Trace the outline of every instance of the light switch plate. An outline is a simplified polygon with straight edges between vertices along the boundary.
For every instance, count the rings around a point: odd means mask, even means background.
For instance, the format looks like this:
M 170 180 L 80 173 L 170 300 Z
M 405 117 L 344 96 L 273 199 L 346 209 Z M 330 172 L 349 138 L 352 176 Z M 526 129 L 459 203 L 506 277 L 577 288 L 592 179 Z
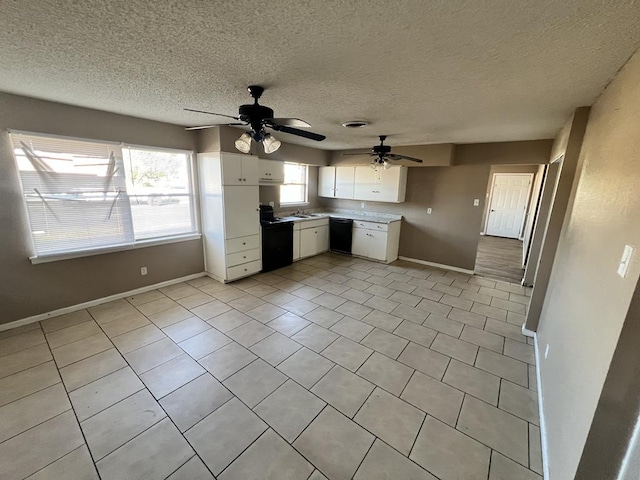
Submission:
M 629 245 L 625 245 L 624 251 L 618 267 L 617 272 L 620 277 L 625 278 L 627 273 L 628 269 L 630 263 L 634 248 Z
M 475 206 L 479 206 L 479 199 L 474 199 L 473 204 Z
M 431 214 L 432 212 L 432 208 L 427 208 L 427 214 Z

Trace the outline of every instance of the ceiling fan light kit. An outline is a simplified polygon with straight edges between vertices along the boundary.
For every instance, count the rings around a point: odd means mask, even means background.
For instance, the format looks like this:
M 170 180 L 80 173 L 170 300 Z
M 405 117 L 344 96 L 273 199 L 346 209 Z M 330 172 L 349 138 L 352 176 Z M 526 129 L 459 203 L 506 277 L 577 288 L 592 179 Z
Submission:
M 244 132 L 235 142 L 235 147 L 240 151 L 243 153 L 249 153 L 251 148 L 251 137 L 248 132 Z
M 262 141 L 264 150 L 266 154 L 270 154 L 278 150 L 282 143 L 270 134 L 268 132 L 264 137 Z
M 383 144 L 387 137 L 386 135 L 379 135 L 380 144 L 373 147 L 370 152 L 365 152 L 343 153 L 344 156 L 368 156 L 373 157 L 369 165 L 374 170 L 382 165 L 384 169 L 389 169 L 393 164 L 389 161 L 402 160 L 406 160 L 417 163 L 423 163 L 423 160 L 413 157 L 397 154 L 392 154 L 390 146 Z
M 251 146 L 251 140 L 262 143 L 266 154 L 273 153 L 280 148 L 281 142 L 267 132 L 266 128 L 281 132 L 298 136 L 316 141 L 323 141 L 326 136 L 299 129 L 311 127 L 308 123 L 296 118 L 274 118 L 274 111 L 270 108 L 259 104 L 258 100 L 264 91 L 264 87 L 253 85 L 248 87 L 248 91 L 254 99 L 254 103 L 239 106 L 239 116 L 233 116 L 200 110 L 184 109 L 189 111 L 232 118 L 238 122 L 215 125 L 206 125 L 186 128 L 186 130 L 206 129 L 222 125 L 241 126 L 250 126 L 250 131 L 244 133 L 236 140 L 235 145 L 238 150 L 244 153 L 249 153 Z

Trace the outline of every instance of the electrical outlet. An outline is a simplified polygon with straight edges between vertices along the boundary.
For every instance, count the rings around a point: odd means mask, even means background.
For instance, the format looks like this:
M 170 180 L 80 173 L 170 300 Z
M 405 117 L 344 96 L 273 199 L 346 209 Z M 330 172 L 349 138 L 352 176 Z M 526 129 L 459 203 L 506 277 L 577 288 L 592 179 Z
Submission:
M 142 276 L 148 275 L 147 274 L 147 267 L 145 266 L 143 267 L 141 267 L 140 272 Z
M 361 208 L 363 208 L 363 210 L 366 206 L 365 202 L 362 202 L 361 204 Z
M 269 204 L 269 206 L 273 207 L 275 206 L 275 202 L 274 201 L 270 201 Z
M 479 199 L 474 199 L 473 204 L 475 206 L 479 206 L 480 202 L 479 203 Z
M 430 208 L 427 208 L 427 214 L 431 214 L 432 212 L 432 208 L 428 207 Z

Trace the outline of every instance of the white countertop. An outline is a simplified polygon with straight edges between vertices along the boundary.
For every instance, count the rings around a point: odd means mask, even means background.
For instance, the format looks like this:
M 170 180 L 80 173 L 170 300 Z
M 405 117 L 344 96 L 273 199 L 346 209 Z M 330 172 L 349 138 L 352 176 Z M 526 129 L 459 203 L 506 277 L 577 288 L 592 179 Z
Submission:
M 402 219 L 401 215 L 386 214 L 373 212 L 341 211 L 337 212 L 313 212 L 303 219 L 295 216 L 287 216 L 279 217 L 290 221 L 301 222 L 314 220 L 331 217 L 336 218 L 345 218 L 354 220 L 388 224 Z

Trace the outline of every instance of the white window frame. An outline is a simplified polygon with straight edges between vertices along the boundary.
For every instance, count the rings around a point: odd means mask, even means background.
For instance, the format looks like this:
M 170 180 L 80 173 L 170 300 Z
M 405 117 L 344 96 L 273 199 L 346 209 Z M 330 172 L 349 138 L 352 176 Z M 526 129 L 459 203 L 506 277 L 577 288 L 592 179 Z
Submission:
M 305 178 L 304 183 L 284 183 L 279 187 L 290 185 L 304 185 L 304 201 L 288 202 L 284 202 L 280 201 L 280 206 L 290 207 L 301 206 L 305 206 L 309 205 L 309 165 L 296 162 L 285 162 L 285 167 L 287 163 L 288 164 L 296 165 L 304 167 L 305 171 Z M 281 196 L 281 189 L 280 194 Z
M 84 248 L 80 250 L 61 253 L 41 254 L 37 256 L 31 232 L 29 236 L 30 248 L 33 253 L 29 258 L 32 264 L 38 264 L 111 253 L 193 240 L 202 238 L 201 229 L 197 185 L 195 171 L 195 155 L 192 150 L 176 149 L 152 146 L 85 138 L 16 130 L 8 130 L 8 134 L 13 134 L 62 139 L 72 141 L 79 141 L 94 142 L 109 145 L 116 145 L 122 148 L 140 149 L 152 151 L 178 153 L 187 154 L 188 182 L 190 188 L 191 202 L 191 220 L 195 231 L 173 235 L 166 235 L 138 240 L 134 239 L 132 243 L 92 248 Z M 23 206 L 26 210 L 25 196 L 21 179 L 20 182 L 20 189 L 23 201 Z M 21 175 L 16 161 L 17 174 Z M 15 157 L 12 146 L 12 155 Z

